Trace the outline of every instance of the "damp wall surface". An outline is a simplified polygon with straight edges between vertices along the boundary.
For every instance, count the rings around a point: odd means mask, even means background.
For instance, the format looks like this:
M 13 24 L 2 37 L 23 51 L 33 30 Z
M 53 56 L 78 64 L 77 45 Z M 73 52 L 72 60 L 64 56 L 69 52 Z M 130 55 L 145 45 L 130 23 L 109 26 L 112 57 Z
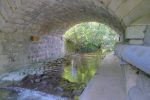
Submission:
M 116 51 L 115 49 L 116 54 L 120 59 L 121 63 L 120 64 L 124 78 L 125 87 L 127 95 L 127 100 L 149 100 L 150 96 L 149 97 L 150 85 L 150 73 L 149 60 L 150 42 L 149 37 L 150 39 L 150 29 L 149 24 L 139 25 L 139 24 L 137 25 L 133 25 L 129 27 L 126 29 L 125 40 L 126 40 L 125 43 L 121 44 L 118 44 L 118 46 L 116 46 Z
M 33 41 L 30 39 L 31 35 L 29 34 L 14 33 L 10 35 L 11 34 L 1 33 L 0 34 L 0 73 L 7 71 L 5 72 L 11 71 L 12 69 L 19 68 L 27 66 L 30 66 L 30 64 L 37 63 L 41 61 L 43 61 L 49 59 L 54 59 L 63 57 L 65 52 L 64 45 L 64 40 L 62 36 L 63 35 L 45 35 L 39 36 L 39 40 L 37 41 Z
M 64 41 L 62 36 L 55 36 L 45 35 L 43 36 L 42 36 L 38 42 L 34 42 L 30 44 L 29 50 L 30 54 L 30 60 L 34 62 L 37 61 L 43 60 L 51 58 L 59 58 L 63 57 L 65 52 L 64 45 Z

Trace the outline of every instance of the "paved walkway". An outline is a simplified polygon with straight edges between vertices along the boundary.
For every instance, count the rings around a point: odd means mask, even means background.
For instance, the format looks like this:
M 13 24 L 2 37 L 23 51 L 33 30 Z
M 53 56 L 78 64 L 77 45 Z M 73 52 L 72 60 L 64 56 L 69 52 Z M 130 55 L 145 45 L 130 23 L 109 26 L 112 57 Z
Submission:
M 112 54 L 108 54 L 110 55 L 107 55 L 100 66 L 100 67 L 97 72 L 93 79 L 92 79 L 83 93 L 80 98 L 80 100 L 125 100 L 125 91 L 123 78 L 120 66 L 119 65 L 118 59 Z

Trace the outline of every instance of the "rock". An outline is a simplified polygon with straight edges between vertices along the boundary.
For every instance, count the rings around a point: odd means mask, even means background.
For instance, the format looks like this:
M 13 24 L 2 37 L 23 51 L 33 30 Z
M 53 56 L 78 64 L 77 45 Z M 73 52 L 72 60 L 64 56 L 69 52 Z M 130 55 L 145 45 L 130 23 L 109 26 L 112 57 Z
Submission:
M 41 79 L 39 78 L 37 79 L 35 79 L 35 83 L 37 83 L 41 82 Z
M 48 82 L 47 81 L 43 81 L 42 80 L 41 85 L 46 86 L 48 85 Z
M 18 82 L 18 86 L 31 89 L 35 89 L 39 91 L 41 91 L 52 94 L 66 97 L 73 98 L 75 97 L 73 96 L 78 96 L 82 93 L 83 89 L 84 88 L 80 88 L 80 85 L 74 82 L 70 82 L 69 80 L 65 79 L 62 77 L 63 69 L 63 63 L 65 59 L 61 58 L 62 59 L 58 59 L 53 62 L 49 62 L 43 66 L 44 67 L 39 69 L 39 70 L 43 70 L 43 73 L 39 74 L 38 73 L 33 75 L 28 75 L 24 78 L 22 80 L 19 84 Z
M 30 80 L 31 83 L 34 83 L 34 80 Z
M 74 90 L 73 93 L 74 95 L 79 96 L 80 96 L 83 90 Z
M 46 75 L 41 77 L 43 78 L 41 79 L 48 79 L 50 77 Z
M 61 87 L 56 87 L 54 90 L 56 94 L 62 94 L 63 90 Z

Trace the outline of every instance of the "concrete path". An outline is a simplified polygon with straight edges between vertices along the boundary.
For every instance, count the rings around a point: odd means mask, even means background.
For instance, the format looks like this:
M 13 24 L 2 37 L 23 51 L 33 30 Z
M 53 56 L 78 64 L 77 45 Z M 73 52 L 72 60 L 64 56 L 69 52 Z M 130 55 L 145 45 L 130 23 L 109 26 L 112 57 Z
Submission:
M 121 69 L 120 65 L 119 67 L 119 62 L 117 58 L 112 54 L 110 54 L 105 57 L 105 58 L 102 62 L 100 66 L 100 67 L 95 75 L 88 85 L 84 92 L 83 93 L 80 97 L 80 100 L 125 100 L 125 96 L 126 96 L 125 92 L 125 88 L 122 74 Z

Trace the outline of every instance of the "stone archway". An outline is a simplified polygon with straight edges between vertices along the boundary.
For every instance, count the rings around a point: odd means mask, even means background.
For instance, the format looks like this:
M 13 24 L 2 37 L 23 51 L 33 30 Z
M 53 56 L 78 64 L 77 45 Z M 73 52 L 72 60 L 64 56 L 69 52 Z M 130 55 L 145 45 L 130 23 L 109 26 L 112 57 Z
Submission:
M 123 34 L 125 31 L 126 26 L 129 26 L 138 19 L 138 18 L 148 14 L 149 12 L 149 0 L 130 0 L 132 1 L 126 0 L 85 0 L 72 0 L 74 1 L 66 0 L 4 0 L 0 0 L 0 39 L 0 60 L 0 66 L 20 66 L 29 64 L 31 62 L 29 58 L 30 53 L 29 52 L 29 45 L 33 42 L 31 41 L 30 40 L 31 36 L 41 36 L 44 34 L 57 35 L 63 34 L 65 30 L 66 30 L 70 27 L 78 23 L 89 21 L 95 21 L 104 23 L 111 26 L 113 28 L 117 30 L 119 34 L 121 34 L 122 38 L 123 38 Z M 140 12 L 139 8 L 141 8 L 146 12 Z
M 55 49 L 59 49 L 57 53 L 62 52 L 64 51 L 59 48 L 55 48 L 54 46 L 57 41 L 59 45 L 64 45 L 59 42 L 59 39 L 61 42 L 61 35 L 68 29 L 72 26 L 78 23 L 90 21 L 96 21 L 100 22 L 105 23 L 109 25 L 115 29 L 120 33 L 124 31 L 124 26 L 122 22 L 113 14 L 105 7 L 104 2 L 96 0 L 91 1 L 77 0 L 74 1 L 66 0 L 21 0 L 11 1 L 7 0 L 8 1 L 1 1 L 1 7 L 2 7 L 0 11 L 1 16 L 0 17 L 2 23 L 0 28 L 2 36 L 2 54 L 7 54 L 2 56 L 5 61 L 0 65 L 5 66 L 21 66 L 26 65 L 35 61 L 31 58 L 47 58 L 50 56 L 43 56 L 51 52 L 52 57 L 55 53 L 51 51 L 53 51 L 57 50 Z M 50 35 L 54 35 L 49 37 L 54 39 L 54 41 L 48 42 L 46 43 L 49 44 L 53 44 L 51 45 L 44 46 L 47 45 L 40 42 L 42 41 L 36 42 L 36 43 L 30 39 L 34 37 L 34 38 L 43 37 L 44 34 Z M 54 49 L 49 49 L 50 52 L 39 52 L 40 51 L 45 51 L 47 50 L 42 48 L 46 48 L 49 47 Z M 50 40 L 43 40 L 44 42 Z M 31 45 L 35 45 L 32 48 Z M 13 57 L 13 62 L 12 60 Z M 37 61 L 39 60 L 34 60 Z

